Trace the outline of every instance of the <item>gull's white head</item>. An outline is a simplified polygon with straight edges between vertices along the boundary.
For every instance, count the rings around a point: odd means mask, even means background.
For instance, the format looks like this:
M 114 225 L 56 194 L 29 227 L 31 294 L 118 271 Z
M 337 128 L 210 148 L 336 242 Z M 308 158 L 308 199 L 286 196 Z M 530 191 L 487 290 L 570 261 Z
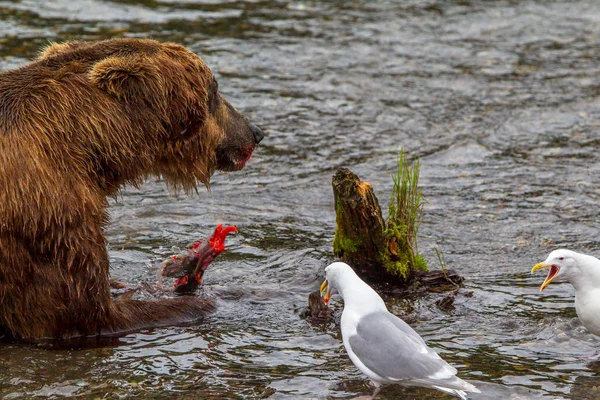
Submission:
M 340 281 L 345 276 L 349 274 L 356 276 L 356 275 L 352 268 L 348 265 L 342 262 L 336 262 L 331 264 L 325 268 L 325 280 L 322 284 L 320 288 L 320 292 L 323 297 L 324 294 L 324 301 L 327 305 L 333 291 L 339 291 L 340 287 Z
M 549 268 L 548 275 L 540 287 L 540 291 L 542 291 L 554 280 L 567 280 L 572 283 L 582 276 L 581 266 L 585 263 L 590 261 L 588 259 L 592 257 L 572 251 L 564 249 L 560 249 L 552 251 L 544 262 L 536 264 L 532 269 L 532 273 L 540 269 Z

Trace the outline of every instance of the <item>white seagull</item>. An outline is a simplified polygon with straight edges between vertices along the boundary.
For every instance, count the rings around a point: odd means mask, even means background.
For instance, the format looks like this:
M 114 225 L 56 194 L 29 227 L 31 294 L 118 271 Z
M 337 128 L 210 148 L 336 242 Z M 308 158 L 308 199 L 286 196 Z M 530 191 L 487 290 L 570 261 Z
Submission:
M 383 300 L 373 289 L 360 279 L 349 265 L 338 261 L 325 268 L 326 279 L 321 286 L 320 290 L 327 304 L 333 289 L 337 290 L 345 302 L 341 320 L 341 330 L 344 347 L 355 366 L 371 379 L 377 387 L 373 396 L 379 391 L 380 384 L 396 383 L 406 386 L 416 386 L 436 389 L 466 399 L 466 392 L 481 393 L 475 386 L 456 377 L 457 370 L 444 361 L 434 350 L 430 349 L 416 332 L 402 320 L 389 312 Z
M 565 279 L 575 288 L 575 308 L 580 321 L 589 331 L 596 335 L 600 336 L 600 260 L 592 256 L 587 255 L 564 249 L 560 249 L 551 252 L 545 261 L 535 265 L 532 269 L 532 273 L 540 269 L 549 268 L 548 275 L 540 287 L 540 291 L 543 291 L 551 281 Z

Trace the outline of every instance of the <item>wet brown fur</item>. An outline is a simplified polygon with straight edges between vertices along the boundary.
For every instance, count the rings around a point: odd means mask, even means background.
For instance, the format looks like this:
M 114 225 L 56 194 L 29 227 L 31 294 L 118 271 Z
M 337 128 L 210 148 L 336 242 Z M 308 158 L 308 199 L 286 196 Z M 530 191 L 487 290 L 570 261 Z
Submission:
M 247 154 L 239 154 L 239 148 L 255 148 L 246 120 L 213 89 L 216 83 L 210 70 L 199 57 L 181 46 L 137 39 L 116 39 L 91 44 L 75 42 L 49 45 L 32 64 L 0 74 L 0 327 L 18 339 L 62 338 L 126 332 L 141 328 L 188 322 L 199 318 L 212 308 L 212 303 L 194 296 L 158 301 L 112 300 L 109 288 L 109 263 L 103 229 L 108 221 L 106 196 L 114 196 L 124 184 L 139 184 L 149 175 L 161 175 L 173 187 L 195 190 L 198 180 L 206 185 L 216 169 L 236 169 L 236 162 Z

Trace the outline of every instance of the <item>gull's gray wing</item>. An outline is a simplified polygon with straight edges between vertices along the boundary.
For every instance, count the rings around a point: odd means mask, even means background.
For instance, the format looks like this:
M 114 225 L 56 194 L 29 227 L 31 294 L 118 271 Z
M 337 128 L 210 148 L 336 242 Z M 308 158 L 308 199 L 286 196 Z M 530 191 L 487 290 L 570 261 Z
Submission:
M 439 382 L 448 379 L 452 380 L 457 371 L 438 356 L 432 349 L 428 348 L 422 338 L 409 326 L 399 318 L 385 311 L 379 311 L 368 314 L 360 319 L 356 333 L 347 339 L 351 350 L 367 368 L 383 378 L 393 381 L 410 380 L 423 382 Z

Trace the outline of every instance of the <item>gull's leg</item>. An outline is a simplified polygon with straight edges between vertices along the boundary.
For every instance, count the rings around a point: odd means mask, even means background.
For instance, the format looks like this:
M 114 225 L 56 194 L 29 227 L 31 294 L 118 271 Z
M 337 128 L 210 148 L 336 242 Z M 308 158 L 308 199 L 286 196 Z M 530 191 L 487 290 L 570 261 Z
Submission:
M 381 387 L 378 383 L 374 382 L 373 383 L 375 387 L 375 389 L 372 396 L 372 399 L 375 399 L 376 396 L 379 392 L 381 388 Z
M 372 395 L 370 396 L 362 395 L 354 398 L 351 400 L 374 400 L 380 389 L 381 389 L 380 384 L 377 383 L 369 380 L 368 385 L 370 387 L 374 387 L 375 389 Z

